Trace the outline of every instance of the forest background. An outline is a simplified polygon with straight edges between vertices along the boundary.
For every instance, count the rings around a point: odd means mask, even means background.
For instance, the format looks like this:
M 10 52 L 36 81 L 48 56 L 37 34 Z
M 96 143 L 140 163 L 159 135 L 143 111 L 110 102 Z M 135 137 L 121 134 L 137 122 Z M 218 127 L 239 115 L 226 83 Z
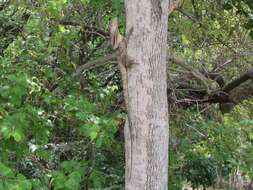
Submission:
M 124 189 L 124 149 L 123 126 L 126 115 L 119 72 L 115 54 L 110 45 L 108 27 L 111 18 L 118 17 L 121 23 L 120 30 L 125 31 L 124 3 L 120 0 L 1 0 L 0 5 L 0 190 L 61 189 L 67 190 L 90 189 Z M 253 184 L 253 111 L 253 0 L 181 0 L 169 15 L 168 55 L 168 98 L 170 114 L 169 189 L 175 190 L 180 189 L 188 182 L 193 188 L 214 186 L 229 189 L 251 188 Z

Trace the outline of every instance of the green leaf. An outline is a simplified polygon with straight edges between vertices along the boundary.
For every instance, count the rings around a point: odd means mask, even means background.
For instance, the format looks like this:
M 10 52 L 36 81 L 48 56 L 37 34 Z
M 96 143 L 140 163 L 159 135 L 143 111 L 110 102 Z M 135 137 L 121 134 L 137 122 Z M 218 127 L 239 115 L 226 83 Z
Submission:
M 0 180 L 0 190 L 6 190 L 4 186 L 4 181 L 2 180 Z
M 78 162 L 74 160 L 69 160 L 71 161 L 64 161 L 61 165 L 61 166 L 64 170 L 65 171 L 69 173 L 69 172 L 73 171 L 74 168 L 78 167 L 79 163 Z
M 63 33 L 66 31 L 64 26 L 63 25 L 59 25 L 58 27 L 60 32 Z
M 96 139 L 98 135 L 100 130 L 99 127 L 100 126 L 94 125 L 83 125 L 82 127 L 81 125 L 80 131 L 82 134 L 88 137 L 92 140 Z
M 78 172 L 75 171 L 73 172 L 69 175 L 69 179 L 65 182 L 65 186 L 70 189 L 79 189 L 80 184 L 81 180 L 81 174 Z
M 55 177 L 54 178 L 53 185 L 54 183 L 54 188 L 55 190 L 59 190 L 65 187 L 65 183 L 67 178 L 63 172 L 55 172 L 54 175 Z
M 5 183 L 5 189 L 8 190 L 17 190 L 18 187 L 15 181 L 15 184 L 14 181 L 5 181 L 4 185 Z
M 15 141 L 20 142 L 24 137 L 24 136 L 23 132 L 19 129 L 18 129 L 14 131 L 13 136 Z
M 32 183 L 28 180 L 25 178 L 26 177 L 21 174 L 19 174 L 17 175 L 18 181 L 18 186 L 17 190 L 31 190 L 32 188 Z
M 5 139 L 9 139 L 11 136 L 11 132 L 12 130 L 10 125 L 8 125 L 5 121 L 0 125 L 1 129 L 0 130 L 4 138 Z
M 0 175 L 3 176 L 13 176 L 14 175 L 11 169 L 3 164 L 3 163 L 0 162 Z

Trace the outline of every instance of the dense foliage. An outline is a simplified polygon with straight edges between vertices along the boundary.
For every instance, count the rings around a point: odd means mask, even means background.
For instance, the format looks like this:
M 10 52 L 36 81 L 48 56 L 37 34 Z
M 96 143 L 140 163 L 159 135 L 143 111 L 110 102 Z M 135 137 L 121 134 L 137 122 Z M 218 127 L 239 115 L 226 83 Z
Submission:
M 0 190 L 22 190 L 39 189 L 70 190 L 101 188 L 122 189 L 124 185 L 124 150 L 122 132 L 125 115 L 119 75 L 114 59 L 103 59 L 114 53 L 108 45 L 108 24 L 111 17 L 119 15 L 122 25 L 121 31 L 124 31 L 124 20 L 123 1 L 113 0 L 59 0 L 55 1 L 43 0 L 34 1 L 30 0 L 5 0 L 0 2 L 0 141 Z M 183 101 L 193 94 L 177 87 L 182 85 L 177 81 L 186 81 L 195 87 L 206 88 L 197 79 L 188 78 L 190 71 L 171 63 L 169 80 L 172 102 L 170 108 L 170 154 L 169 181 L 171 189 L 181 189 L 185 183 L 189 183 L 195 188 L 199 186 L 207 187 L 218 183 L 220 178 L 224 180 L 223 186 L 230 186 L 229 179 L 236 173 L 240 173 L 246 183 L 253 179 L 253 101 L 252 96 L 236 102 L 233 111 L 224 115 L 220 112 L 218 103 L 187 104 Z M 169 18 L 169 44 L 177 56 L 185 60 L 192 69 L 200 71 L 217 71 L 227 82 L 252 68 L 253 56 L 252 52 L 253 22 L 253 5 L 251 0 L 230 0 L 218 1 L 184 0 Z M 233 59 L 229 65 L 222 65 L 229 59 Z M 250 86 L 252 80 L 243 83 Z

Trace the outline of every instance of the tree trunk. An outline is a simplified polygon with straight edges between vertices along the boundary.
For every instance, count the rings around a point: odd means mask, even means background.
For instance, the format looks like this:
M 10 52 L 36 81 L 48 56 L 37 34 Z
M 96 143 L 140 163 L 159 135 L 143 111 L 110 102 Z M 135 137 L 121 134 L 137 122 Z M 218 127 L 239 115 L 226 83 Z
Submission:
M 129 128 L 125 127 L 126 168 L 126 189 L 133 190 L 163 190 L 167 189 L 168 179 L 168 114 L 167 91 L 166 66 L 167 42 L 167 29 L 169 0 L 125 0 L 126 18 L 126 28 L 128 36 L 127 54 L 134 63 L 128 70 L 128 88 L 127 86 L 129 100 L 130 122 L 132 126 L 130 133 Z M 132 143 L 131 140 L 131 132 L 132 134 Z

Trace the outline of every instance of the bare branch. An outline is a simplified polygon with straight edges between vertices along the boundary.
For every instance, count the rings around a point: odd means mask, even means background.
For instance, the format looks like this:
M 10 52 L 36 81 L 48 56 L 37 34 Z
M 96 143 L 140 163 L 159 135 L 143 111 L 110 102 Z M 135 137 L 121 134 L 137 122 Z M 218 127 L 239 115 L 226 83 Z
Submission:
M 214 72 L 218 72 L 224 67 L 229 64 L 233 62 L 233 59 L 230 59 L 228 60 L 220 65 L 219 65 L 213 69 Z
M 88 26 L 83 23 L 72 21 L 65 20 L 61 20 L 56 22 L 58 22 L 58 23 L 63 25 L 78 26 L 82 27 L 88 31 L 103 37 L 106 38 L 110 37 L 109 36 L 109 33 L 104 31 L 104 30 L 94 27 Z
M 105 56 L 97 58 L 97 59 L 90 61 L 85 64 L 78 67 L 75 73 L 72 74 L 73 77 L 79 76 L 83 71 L 91 69 L 97 67 L 104 65 L 108 62 L 116 60 L 116 54 L 112 54 Z
M 201 137 L 208 138 L 208 135 L 204 134 L 194 127 L 188 124 L 186 124 L 186 126 L 192 129 L 198 133 Z
M 228 93 L 229 92 L 237 87 L 248 80 L 253 79 L 253 69 L 251 69 L 251 70 L 245 73 L 238 78 L 229 83 L 224 87 L 223 91 Z
M 181 60 L 177 58 L 171 53 L 171 55 L 169 59 L 170 59 L 170 61 L 179 65 L 189 71 L 196 79 L 201 81 L 204 85 L 206 89 L 206 90 L 209 94 L 210 91 L 209 86 L 209 82 L 207 78 L 200 72 L 192 67 L 188 64 Z

